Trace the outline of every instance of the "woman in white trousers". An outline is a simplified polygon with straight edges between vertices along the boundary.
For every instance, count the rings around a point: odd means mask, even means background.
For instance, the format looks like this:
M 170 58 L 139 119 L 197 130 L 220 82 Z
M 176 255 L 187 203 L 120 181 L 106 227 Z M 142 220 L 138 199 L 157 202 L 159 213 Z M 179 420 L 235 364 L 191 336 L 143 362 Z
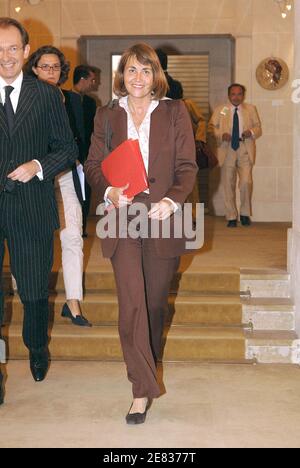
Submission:
M 74 325 L 83 326 L 92 326 L 82 314 L 80 304 L 83 299 L 83 250 L 82 227 L 82 203 L 84 199 L 84 193 L 82 193 L 78 173 L 82 169 L 78 160 L 77 168 L 69 169 L 58 175 L 55 181 L 55 188 L 60 220 L 60 236 L 62 251 L 62 266 L 66 297 L 66 302 L 63 306 L 61 314 L 64 317 L 70 318 Z M 36 51 L 30 56 L 26 66 L 27 73 L 35 76 L 39 79 L 47 82 L 52 85 L 59 86 L 67 80 L 70 67 L 64 56 L 60 50 L 52 46 L 43 46 Z M 74 113 L 72 109 L 70 95 L 70 91 L 62 91 L 62 99 L 65 104 L 73 134 L 80 148 L 80 136 L 76 124 Z

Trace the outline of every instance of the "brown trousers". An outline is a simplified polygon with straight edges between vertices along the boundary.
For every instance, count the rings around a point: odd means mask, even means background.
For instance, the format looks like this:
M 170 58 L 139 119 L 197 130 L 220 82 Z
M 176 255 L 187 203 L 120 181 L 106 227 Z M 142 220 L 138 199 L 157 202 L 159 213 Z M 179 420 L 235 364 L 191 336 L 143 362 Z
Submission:
M 119 330 L 122 348 L 127 368 L 128 378 L 133 386 L 133 398 L 154 398 L 160 396 L 160 390 L 157 382 L 156 363 L 161 354 L 163 330 L 168 302 L 168 297 L 171 281 L 179 265 L 179 258 L 159 258 L 156 253 L 153 239 L 134 239 L 128 238 L 119 240 L 116 250 L 111 260 L 114 271 L 117 287 L 119 306 Z

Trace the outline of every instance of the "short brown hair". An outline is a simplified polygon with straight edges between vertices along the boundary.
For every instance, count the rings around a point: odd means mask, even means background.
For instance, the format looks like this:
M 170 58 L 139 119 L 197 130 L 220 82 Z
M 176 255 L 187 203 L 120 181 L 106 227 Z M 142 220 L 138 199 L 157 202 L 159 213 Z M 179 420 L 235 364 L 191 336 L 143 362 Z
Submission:
M 17 28 L 20 33 L 22 40 L 23 47 L 25 47 L 29 42 L 29 35 L 28 33 L 21 23 L 20 23 L 16 20 L 12 18 L 6 17 L 0 17 L 0 28 L 4 29 L 8 28 L 12 26 L 16 28 Z
M 60 62 L 61 67 L 61 71 L 59 80 L 57 84 L 60 85 L 66 82 L 68 78 L 68 74 L 70 69 L 70 65 L 61 51 L 55 47 L 51 45 L 46 45 L 41 47 L 31 54 L 24 68 L 24 72 L 30 76 L 37 78 L 35 73 L 33 71 L 33 67 L 37 67 L 39 62 L 43 55 L 53 54 L 57 56 Z
M 128 94 L 124 81 L 124 71 L 127 63 L 130 58 L 135 58 L 142 64 L 151 66 L 153 74 L 153 99 L 161 99 L 166 95 L 168 88 L 168 84 L 156 53 L 152 47 L 145 43 L 140 43 L 134 45 L 125 51 L 122 56 L 114 79 L 113 90 L 118 97 L 125 96 Z

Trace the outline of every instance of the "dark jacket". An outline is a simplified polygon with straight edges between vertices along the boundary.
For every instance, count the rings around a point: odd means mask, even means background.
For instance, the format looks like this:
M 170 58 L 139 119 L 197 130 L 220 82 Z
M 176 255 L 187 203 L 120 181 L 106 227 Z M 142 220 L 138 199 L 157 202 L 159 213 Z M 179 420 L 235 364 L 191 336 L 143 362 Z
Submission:
M 87 151 L 85 138 L 84 134 L 80 130 L 80 123 L 76 115 L 76 111 L 81 105 L 81 100 L 79 95 L 71 91 L 66 90 L 62 90 L 65 100 L 65 105 L 69 120 L 69 122 L 75 141 L 77 145 L 79 154 L 78 158 L 81 164 L 83 165 L 86 158 Z M 73 181 L 77 197 L 80 203 L 83 204 L 84 200 L 83 199 L 81 187 L 76 164 L 72 165 L 72 171 Z
M 54 193 L 53 180 L 55 176 L 72 165 L 78 156 L 77 150 L 59 90 L 53 86 L 31 77 L 24 75 L 19 101 L 15 117 L 13 132 L 10 139 L 4 108 L 0 104 L 0 197 L 3 190 L 8 173 L 24 163 L 37 159 L 42 165 L 44 180 L 40 181 L 37 176 L 27 183 L 18 183 L 13 196 L 17 197 L 21 206 L 20 215 L 23 219 L 23 224 L 33 237 L 38 238 L 50 235 L 59 225 L 58 213 Z

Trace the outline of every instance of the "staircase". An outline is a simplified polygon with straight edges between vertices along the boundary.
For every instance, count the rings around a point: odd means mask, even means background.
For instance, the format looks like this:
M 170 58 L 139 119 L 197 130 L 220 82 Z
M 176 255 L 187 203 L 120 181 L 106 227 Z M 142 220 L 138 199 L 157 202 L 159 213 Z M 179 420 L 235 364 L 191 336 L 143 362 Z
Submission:
M 261 363 L 300 363 L 300 342 L 295 332 L 295 309 L 294 304 L 290 296 L 290 276 L 286 271 L 276 270 L 241 270 L 241 283 L 243 314 L 243 323 L 248 325 L 248 332 L 246 332 L 246 359 L 253 359 Z
M 168 362 L 227 362 L 231 363 L 260 362 L 269 362 L 292 363 L 299 362 L 300 348 L 294 329 L 294 307 L 289 295 L 289 276 L 286 272 L 258 270 L 243 270 L 226 268 L 221 271 L 206 269 L 200 272 L 187 271 L 176 277 L 173 282 L 169 299 L 170 312 L 167 321 L 164 360 Z M 102 269 L 86 271 L 85 284 L 86 293 L 83 305 L 83 313 L 93 324 L 93 328 L 83 328 L 70 325 L 70 321 L 61 317 L 60 313 L 65 300 L 62 275 L 60 271 L 51 275 L 50 317 L 51 340 L 49 349 L 53 360 L 80 360 L 119 361 L 123 359 L 119 341 L 117 324 L 118 316 L 118 307 L 113 274 L 111 270 L 103 267 Z M 22 341 L 21 327 L 23 311 L 17 294 L 7 296 L 5 316 L 7 324 L 4 328 L 4 335 L 8 340 L 8 354 L 11 359 L 24 359 L 29 355 Z M 10 276 L 7 272 L 6 282 L 10 282 Z
M 239 295 L 240 275 L 237 269 L 228 269 L 222 272 L 208 271 L 198 273 L 186 272 L 175 278 L 169 299 L 170 309 L 166 331 L 167 338 L 164 356 L 165 361 L 188 361 L 245 362 L 245 340 L 242 324 L 242 307 Z M 53 359 L 120 361 L 122 357 L 117 327 L 118 309 L 113 272 L 104 269 L 100 271 L 88 271 L 85 276 L 86 295 L 83 305 L 83 312 L 94 325 L 92 328 L 82 328 L 71 325 L 69 320 L 61 318 L 60 313 L 64 301 L 62 273 L 52 274 L 51 283 L 53 292 L 50 298 L 51 310 L 51 333 L 50 352 Z M 9 339 L 9 358 L 14 359 L 27 358 L 27 351 L 23 344 L 21 335 L 22 307 L 17 295 L 7 297 L 6 306 L 6 320 L 8 324 L 5 328 L 5 334 Z

